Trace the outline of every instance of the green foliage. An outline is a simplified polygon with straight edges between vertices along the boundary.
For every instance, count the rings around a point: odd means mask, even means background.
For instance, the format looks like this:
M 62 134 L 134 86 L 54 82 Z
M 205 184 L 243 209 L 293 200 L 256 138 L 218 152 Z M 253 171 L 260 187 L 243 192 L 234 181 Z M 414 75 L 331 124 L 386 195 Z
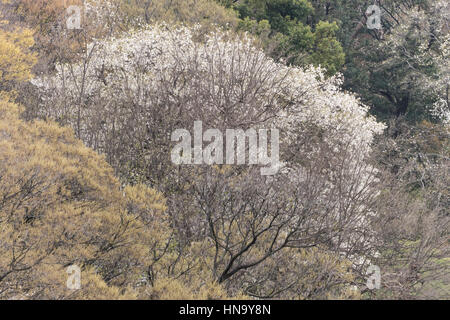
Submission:
M 335 21 L 332 23 L 320 21 L 316 27 L 314 35 L 314 45 L 311 54 L 311 61 L 313 65 L 320 65 L 326 69 L 330 75 L 334 74 L 340 70 L 345 61 L 345 55 L 342 46 L 336 38 L 336 33 L 339 28 Z
M 241 18 L 250 17 L 257 20 L 268 20 L 273 30 L 286 34 L 292 22 L 304 22 L 309 15 L 313 13 L 313 8 L 307 0 L 276 0 L 272 1 L 260 0 L 247 0 L 238 3 L 235 8 L 238 11 Z
M 311 24 L 311 17 L 314 16 L 315 10 L 311 3 L 306 0 L 278 0 L 274 1 L 258 0 L 247 0 L 238 3 L 234 8 L 238 11 L 242 21 L 239 25 L 240 29 L 251 32 L 257 35 L 261 34 L 261 29 L 267 30 L 267 22 L 270 26 L 270 31 L 271 39 L 267 42 L 278 42 L 278 46 L 275 51 L 277 55 L 286 58 L 289 63 L 305 66 L 309 64 L 317 66 L 321 66 L 326 69 L 328 75 L 332 75 L 340 71 L 345 61 L 345 55 L 342 47 L 336 37 L 339 26 L 334 22 L 330 23 L 325 21 L 320 21 L 316 24 Z
M 413 1 L 401 4 L 388 1 L 382 16 L 383 30 L 367 30 L 365 26 L 365 20 L 360 21 L 360 26 L 351 32 L 352 37 L 346 46 L 347 60 L 345 72 L 346 87 L 359 93 L 365 102 L 373 106 L 372 112 L 383 120 L 398 117 L 405 117 L 412 123 L 417 123 L 423 120 L 433 120 L 431 110 L 439 102 L 448 106 L 448 74 L 449 70 L 448 41 L 448 27 L 449 17 L 445 2 L 439 1 Z

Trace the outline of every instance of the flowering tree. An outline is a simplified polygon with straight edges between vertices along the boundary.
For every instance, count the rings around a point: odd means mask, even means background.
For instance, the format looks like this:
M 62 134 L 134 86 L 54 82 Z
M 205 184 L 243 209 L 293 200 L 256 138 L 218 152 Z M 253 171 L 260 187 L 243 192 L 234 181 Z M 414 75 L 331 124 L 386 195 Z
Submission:
M 361 94 L 367 102 L 374 105 L 373 112 L 382 117 L 392 116 L 397 117 L 405 116 L 414 122 L 419 122 L 424 119 L 430 120 L 432 115 L 445 113 L 448 97 L 449 69 L 448 32 L 449 14 L 450 10 L 447 1 L 380 1 L 383 30 L 370 30 L 364 33 L 365 28 L 361 28 L 355 38 L 352 46 L 354 51 L 348 67 L 346 85 Z
M 376 297 L 399 298 L 443 296 L 436 288 L 448 275 L 448 128 L 425 121 L 412 128 L 401 121 L 388 129 L 367 113 L 369 109 L 355 94 L 345 91 L 344 77 L 336 73 L 345 61 L 339 37 L 346 48 L 347 72 L 365 100 L 388 106 L 396 116 L 429 110 L 438 118 L 448 122 L 448 6 L 444 2 L 380 0 L 383 30 L 365 30 L 366 15 L 355 28 L 354 20 L 366 14 L 366 1 L 295 0 L 219 2 L 238 9 L 244 21 L 212 0 L 0 0 L 2 15 L 10 21 L 0 27 L 0 94 L 8 98 L 0 103 L 0 298 L 68 298 L 221 299 L 233 297 L 312 299 Z M 174 145 L 175 132 L 189 132 L 194 126 L 194 165 L 180 165 L 171 159 L 181 144 Z M 66 290 L 66 267 L 75 265 L 82 267 L 82 290 Z M 229 158 L 228 130 L 244 134 L 235 143 L 244 146 L 236 166 Z M 372 292 L 366 286 L 368 266 L 380 266 L 383 288 Z M 69 27 L 67 5 L 81 6 L 81 29 Z M 262 158 L 270 158 L 274 175 L 264 175 Z M 271 128 L 272 140 L 268 150 L 261 133 Z M 266 51 L 272 46 L 284 59 L 276 60 Z M 191 138 L 182 158 L 192 158 Z M 260 36 L 259 40 L 246 33 L 232 33 L 236 29 L 249 31 Z M 12 103 L 16 92 L 24 108 Z M 204 148 L 198 158 L 198 143 Z M 355 76 L 351 68 L 360 66 Z M 34 71 L 39 75 L 29 83 Z
M 241 37 L 222 32 L 211 33 L 201 42 L 196 42 L 197 29 L 182 28 L 172 29 L 162 24 L 147 29 L 91 44 L 84 59 L 76 64 L 58 64 L 56 74 L 32 81 L 40 90 L 41 99 L 38 116 L 50 117 L 73 127 L 77 135 L 89 146 L 105 154 L 109 162 L 129 181 L 144 181 L 164 191 L 174 223 L 177 227 L 181 253 L 197 244 L 204 248 L 204 263 L 212 273 L 211 277 L 224 285 L 234 295 L 246 282 L 246 293 L 256 296 L 273 296 L 298 297 L 302 283 L 281 283 L 281 277 L 263 290 L 256 285 L 264 274 L 262 270 L 275 267 L 269 261 L 290 248 L 292 253 L 343 264 L 351 263 L 361 272 L 371 253 L 370 217 L 374 214 L 371 208 L 375 194 L 372 188 L 376 182 L 374 169 L 366 162 L 374 135 L 380 133 L 385 127 L 367 115 L 367 109 L 355 96 L 340 90 L 340 77 L 326 78 L 321 69 L 289 67 L 275 62 L 253 44 L 253 39 L 245 35 Z M 221 169 L 177 167 L 170 163 L 170 133 L 177 128 L 191 128 L 196 120 L 202 120 L 205 127 L 222 129 L 278 127 L 282 133 L 282 156 L 285 166 L 280 175 L 268 180 L 259 176 L 253 168 L 234 167 Z M 343 285 L 341 295 L 347 288 L 352 276 L 339 275 L 336 279 L 317 282 L 317 298 L 325 288 Z M 287 267 L 288 274 L 303 274 L 295 266 Z M 322 249 L 313 253 L 302 252 L 316 246 Z

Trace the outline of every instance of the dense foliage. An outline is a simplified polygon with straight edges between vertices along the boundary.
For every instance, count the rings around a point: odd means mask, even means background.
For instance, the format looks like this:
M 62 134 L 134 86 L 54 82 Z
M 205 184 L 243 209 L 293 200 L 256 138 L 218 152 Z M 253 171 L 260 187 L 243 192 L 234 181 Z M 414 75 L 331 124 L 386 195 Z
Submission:
M 367 1 L 283 0 L 84 0 L 82 29 L 67 29 L 67 6 L 82 4 L 77 0 L 1 0 L 0 37 L 0 299 L 226 299 L 230 298 L 309 299 L 383 299 L 450 298 L 449 210 L 450 206 L 449 143 L 449 7 L 446 1 L 376 1 L 381 8 L 383 30 L 367 29 Z M 191 130 L 199 120 L 206 129 L 279 130 L 280 161 L 275 175 L 261 175 L 261 165 L 230 165 L 218 160 L 216 148 L 210 164 L 178 165 L 171 162 L 174 129 Z M 66 286 L 67 267 L 75 265 L 82 269 L 82 289 L 73 290 Z M 367 287 L 368 266 L 380 266 L 382 287 L 374 291 Z M 215 135 L 211 145 L 220 145 Z

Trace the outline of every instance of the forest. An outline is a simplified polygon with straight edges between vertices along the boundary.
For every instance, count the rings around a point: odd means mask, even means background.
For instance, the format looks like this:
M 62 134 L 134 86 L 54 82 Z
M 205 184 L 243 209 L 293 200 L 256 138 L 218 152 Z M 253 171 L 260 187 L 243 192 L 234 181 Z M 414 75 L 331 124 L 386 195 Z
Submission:
M 397 300 L 450 299 L 450 105 L 450 4 L 443 0 L 0 0 L 0 300 Z

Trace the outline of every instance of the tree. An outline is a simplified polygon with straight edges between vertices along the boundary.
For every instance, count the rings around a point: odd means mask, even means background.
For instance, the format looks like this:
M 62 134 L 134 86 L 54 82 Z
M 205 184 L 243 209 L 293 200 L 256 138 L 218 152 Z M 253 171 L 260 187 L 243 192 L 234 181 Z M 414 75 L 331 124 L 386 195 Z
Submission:
M 196 42 L 196 31 L 188 28 L 171 28 L 156 25 L 118 39 L 97 42 L 90 47 L 89 60 L 74 64 L 58 66 L 56 75 L 34 80 L 42 98 L 37 116 L 50 117 L 74 128 L 77 135 L 88 145 L 103 153 L 125 181 L 143 182 L 163 191 L 168 200 L 169 211 L 176 231 L 176 247 L 182 261 L 191 252 L 198 252 L 188 270 L 200 270 L 206 281 L 219 282 L 230 296 L 239 295 L 241 290 L 254 296 L 299 297 L 307 280 L 306 269 L 292 269 L 286 265 L 286 274 L 296 274 L 299 280 L 291 288 L 278 277 L 273 286 L 255 287 L 263 278 L 250 281 L 253 271 L 263 277 L 265 269 L 276 267 L 270 262 L 289 253 L 310 258 L 311 263 L 329 270 L 329 261 L 335 261 L 333 267 L 344 272 L 326 279 L 319 273 L 312 292 L 304 296 L 319 298 L 334 290 L 337 295 L 346 295 L 353 278 L 343 267 L 353 261 L 355 256 L 370 253 L 371 241 L 368 219 L 373 201 L 374 169 L 365 161 L 374 136 L 382 131 L 384 126 L 367 115 L 367 107 L 362 106 L 356 97 L 339 89 L 340 78 L 326 78 L 320 69 L 303 70 L 276 62 L 255 46 L 252 38 L 221 32 L 211 33 L 204 42 Z M 223 167 L 179 167 L 170 162 L 170 133 L 177 128 L 190 128 L 197 119 L 203 121 L 205 127 L 221 129 L 278 127 L 283 132 L 282 147 L 286 171 L 270 181 L 260 176 L 259 168 Z M 182 278 L 187 283 L 195 283 L 195 271 L 184 271 Z M 320 247 L 319 251 L 311 251 L 311 247 Z
M 404 123 L 391 126 L 390 130 L 396 130 L 395 134 L 389 132 L 377 143 L 375 159 L 379 164 L 382 182 L 379 201 L 374 227 L 377 231 L 378 237 L 377 245 L 379 254 L 372 261 L 382 268 L 382 290 L 375 293 L 375 298 L 414 299 L 447 299 L 449 292 L 449 247 L 448 243 L 449 227 L 449 165 L 449 140 L 448 131 L 439 125 L 423 122 L 419 126 L 411 127 Z
M 431 2 L 423 1 L 401 2 L 404 4 L 397 4 L 386 1 L 382 7 L 382 13 L 383 31 L 370 32 L 354 34 L 355 38 L 348 54 L 350 58 L 346 74 L 346 87 L 351 89 L 361 94 L 365 102 L 374 106 L 373 113 L 382 118 L 405 116 L 413 122 L 419 122 L 424 119 L 432 121 L 431 112 L 438 104 L 441 110 L 446 108 L 448 80 L 448 7 L 446 2 L 438 1 Z
M 271 34 L 270 40 L 265 41 L 269 47 L 269 43 L 273 48 L 273 42 L 279 42 L 278 48 L 275 51 L 277 55 L 286 58 L 291 64 L 305 66 L 311 64 L 315 66 L 321 66 L 326 69 L 328 75 L 334 75 L 340 70 L 344 63 L 345 56 L 342 46 L 336 38 L 336 33 L 339 28 L 337 24 L 324 21 L 311 22 L 311 17 L 315 16 L 312 4 L 306 0 L 278 0 L 274 1 L 258 0 L 239 1 L 234 7 L 239 13 L 240 18 L 245 22 L 240 24 L 240 28 L 244 30 L 254 32 L 254 24 L 266 21 L 270 24 Z
M 335 22 L 331 23 L 320 21 L 316 26 L 316 30 L 314 34 L 314 44 L 312 49 L 310 52 L 311 57 L 310 60 L 311 64 L 321 66 L 326 69 L 329 75 L 336 74 L 344 64 L 345 60 L 345 55 L 341 45 L 337 39 L 335 34 L 339 28 Z
M 36 61 L 36 55 L 29 50 L 34 45 L 33 33 L 30 29 L 25 29 L 20 31 L 10 32 L 0 29 L 0 94 L 4 97 L 14 95 L 14 90 L 19 83 L 30 80 L 32 76 L 32 68 Z
M 387 86 L 399 103 L 409 85 L 421 94 L 408 95 L 407 111 L 413 106 L 434 109 L 436 116 L 446 115 L 446 56 L 445 15 L 436 16 L 443 3 L 382 1 L 384 31 L 365 31 L 366 1 L 251 0 L 235 2 L 243 18 L 237 27 L 257 35 L 229 32 L 236 16 L 211 1 L 88 1 L 84 13 L 91 18 L 80 31 L 63 29 L 65 5 L 50 1 L 42 9 L 25 0 L 15 0 L 9 8 L 28 23 L 46 26 L 39 34 L 37 48 L 56 53 L 50 65 L 21 92 L 20 100 L 27 105 L 23 114 L 15 104 L 1 102 L 0 117 L 0 244 L 0 298 L 110 298 L 169 299 L 282 298 L 287 299 L 447 297 L 435 285 L 445 285 L 448 267 L 448 129 L 425 121 L 414 128 L 399 120 L 382 135 L 385 126 L 369 114 L 369 107 L 361 102 L 390 97 L 377 91 Z M 201 120 L 204 129 L 254 131 L 269 129 L 280 131 L 278 147 L 273 139 L 270 149 L 275 176 L 261 176 L 261 164 L 237 165 L 223 162 L 216 148 L 215 163 L 180 165 L 170 161 L 175 142 L 170 139 L 176 129 L 189 130 Z M 75 292 L 65 289 L 66 266 L 78 265 L 89 284 Z M 381 270 L 383 290 L 372 291 L 366 287 L 368 265 L 378 265 Z M 338 72 L 345 59 L 339 37 L 351 59 L 357 47 L 360 60 L 347 60 L 347 81 Z M 248 145 L 244 136 L 245 160 L 264 155 Z M 355 85 L 363 99 L 341 88 L 357 80 L 363 80 Z M 50 35 L 66 41 L 50 48 Z M 213 20 L 225 29 L 211 31 Z M 214 144 L 220 146 L 220 136 L 215 136 Z M 278 52 L 268 50 L 276 42 Z M 358 65 L 363 72 L 352 73 Z
M 83 146 L 79 140 L 75 139 L 70 129 L 61 128 L 55 123 L 38 121 L 27 123 L 19 119 L 19 106 L 2 101 L 0 105 L 0 224 L 2 232 L 0 237 L 0 297 L 5 298 L 21 297 L 29 299 L 41 298 L 108 298 L 131 297 L 136 295 L 131 289 L 139 282 L 154 259 L 158 259 L 171 235 L 164 212 L 165 204 L 161 194 L 142 185 L 130 186 L 122 190 L 111 169 L 101 156 Z M 85 286 L 74 292 L 66 288 L 66 268 L 71 265 L 82 266 Z

